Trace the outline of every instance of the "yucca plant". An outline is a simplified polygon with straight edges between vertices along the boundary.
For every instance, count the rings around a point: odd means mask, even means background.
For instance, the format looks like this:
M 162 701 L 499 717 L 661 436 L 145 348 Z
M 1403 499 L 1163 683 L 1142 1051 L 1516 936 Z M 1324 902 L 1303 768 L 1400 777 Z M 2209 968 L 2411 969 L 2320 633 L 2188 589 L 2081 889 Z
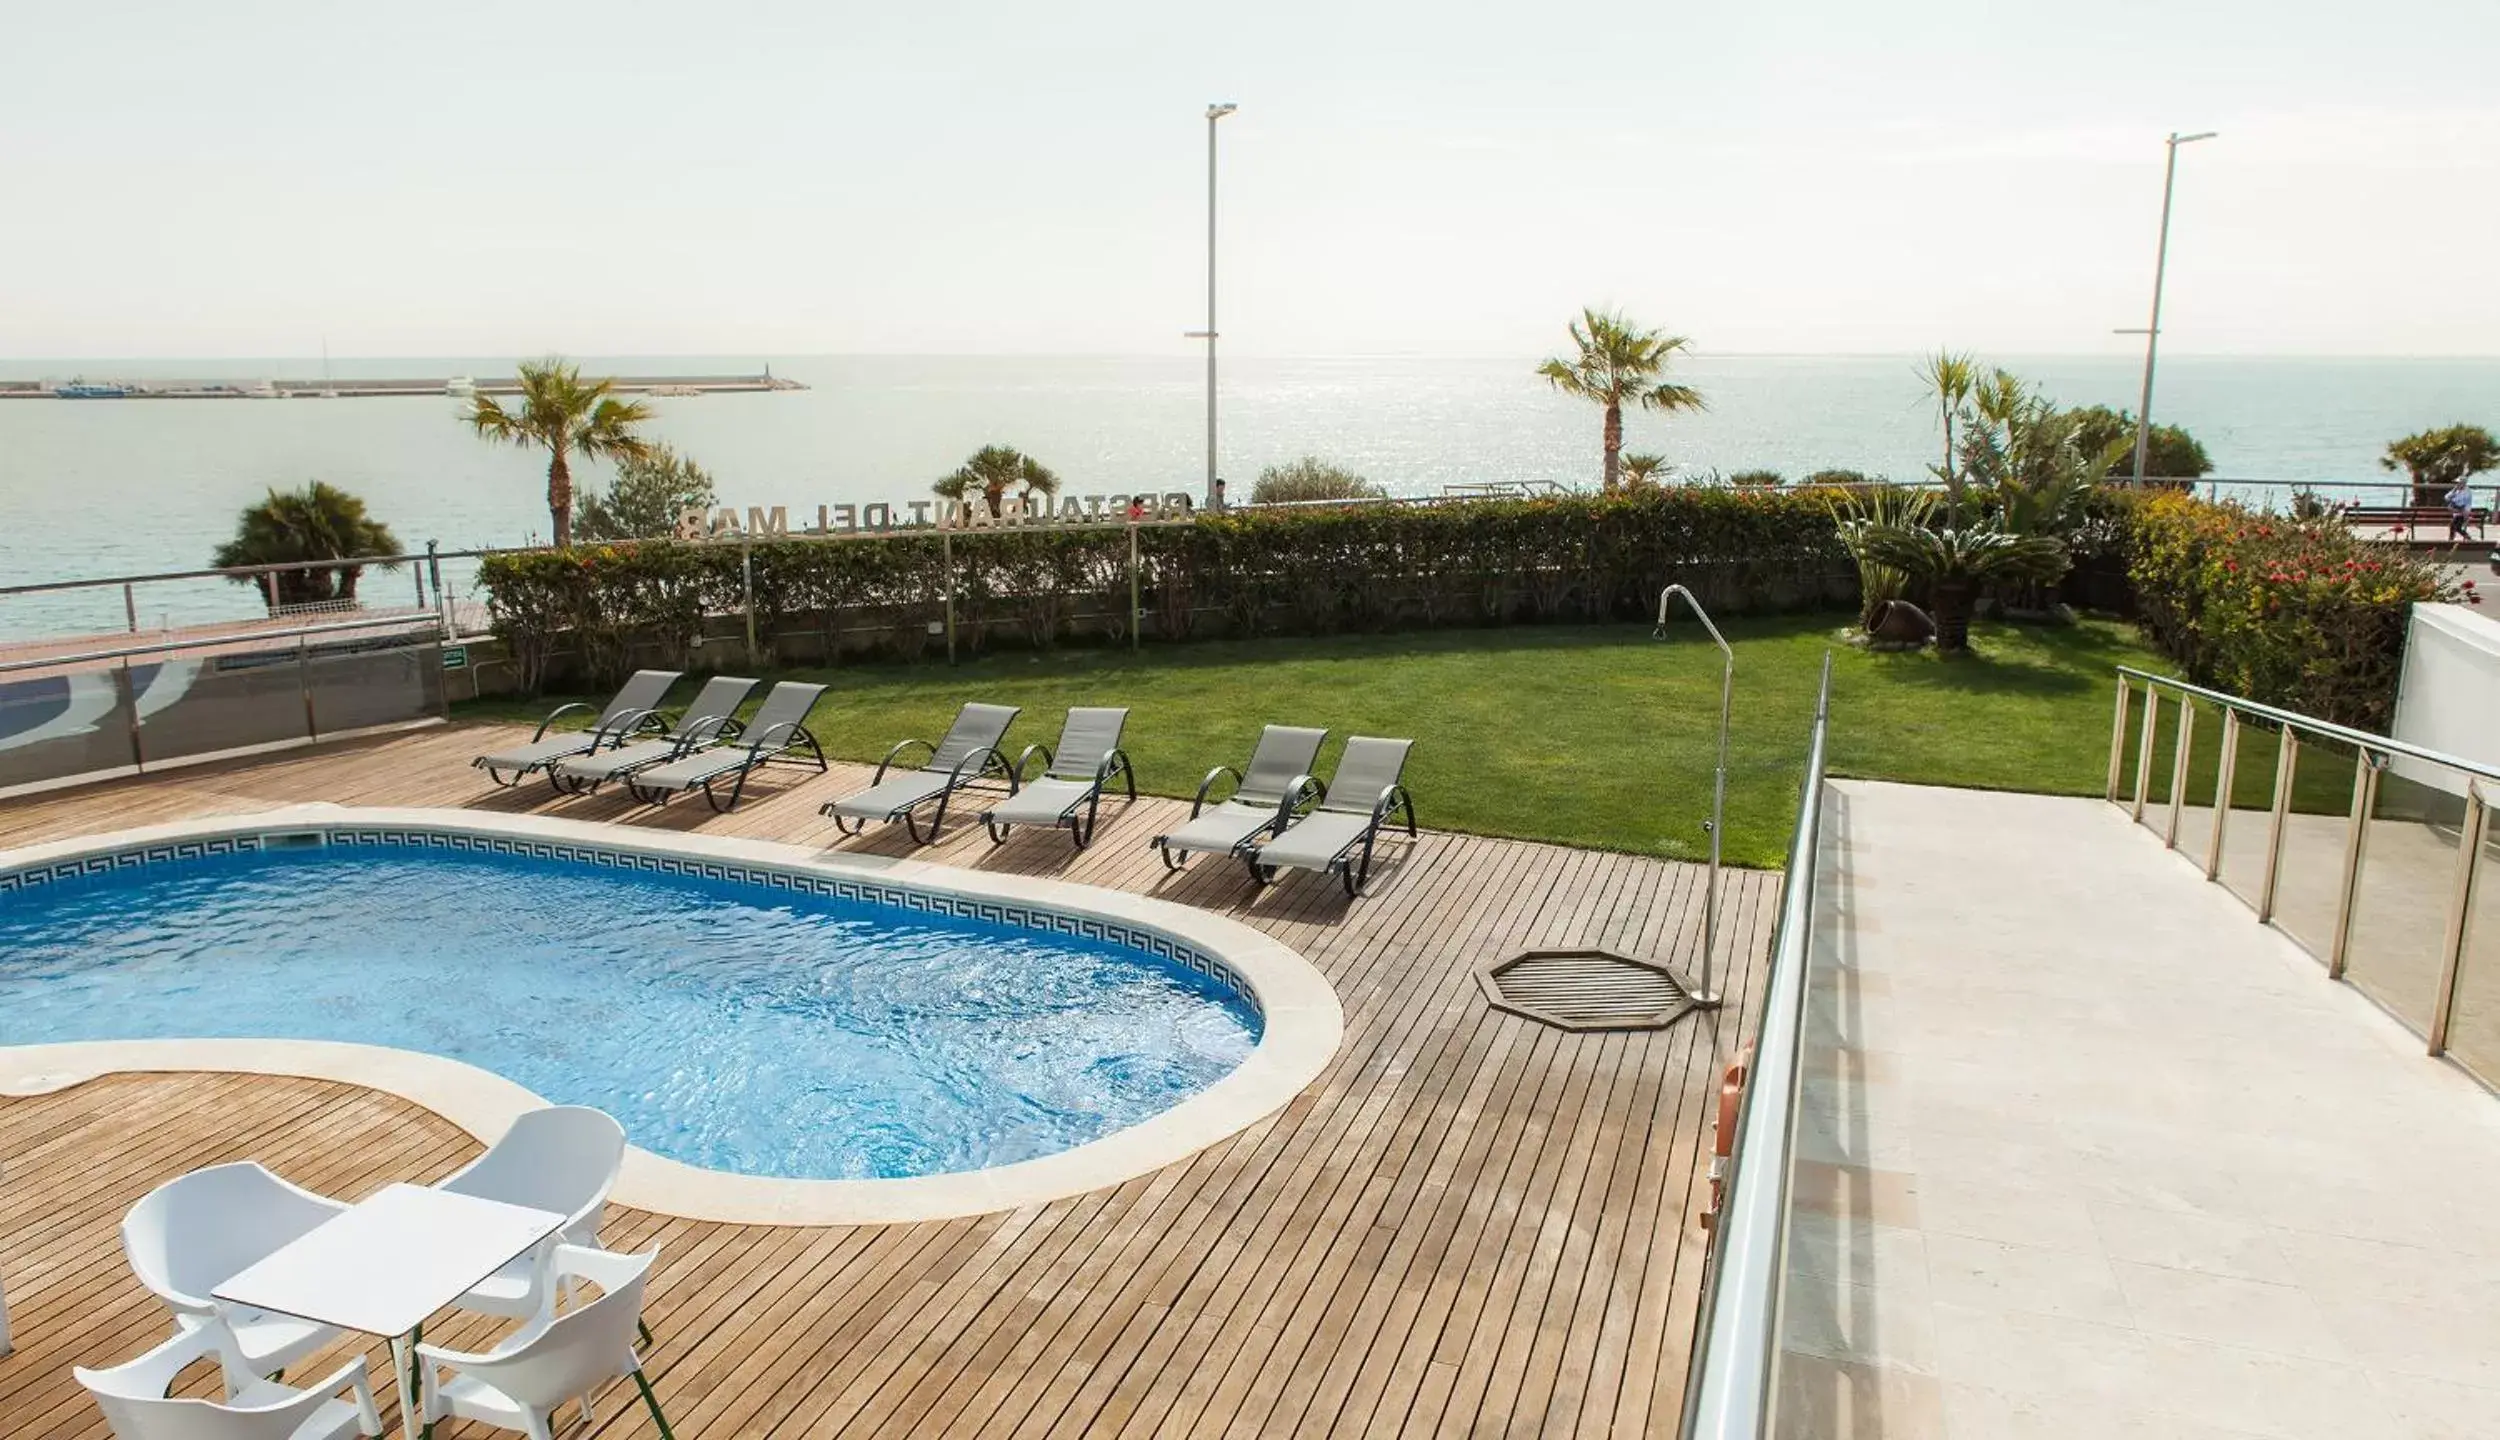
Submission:
M 1871 630 L 1884 603 L 1905 598 L 1909 577 L 1902 569 L 1868 557 L 1862 541 L 1868 530 L 1879 527 L 1926 528 L 1939 507 L 1940 498 L 1936 491 L 1907 486 L 1875 486 L 1845 492 L 1832 501 L 1830 507 L 1840 542 L 1856 563 L 1861 583 L 1860 628 Z
M 2065 543 L 2049 535 L 2019 535 L 1992 523 L 1934 529 L 1913 525 L 1872 525 L 1856 536 L 1856 553 L 1927 583 L 1939 654 L 1967 653 L 1970 621 L 1981 589 L 1990 583 L 2049 582 L 2062 576 L 2070 563 Z

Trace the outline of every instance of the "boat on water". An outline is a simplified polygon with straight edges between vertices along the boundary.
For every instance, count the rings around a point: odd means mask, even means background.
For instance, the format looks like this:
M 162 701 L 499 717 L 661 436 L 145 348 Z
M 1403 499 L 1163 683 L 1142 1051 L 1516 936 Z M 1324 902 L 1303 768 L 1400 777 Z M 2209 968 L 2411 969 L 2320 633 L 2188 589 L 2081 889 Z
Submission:
M 464 375 L 453 375 L 446 380 L 444 390 L 446 395 L 456 398 L 468 398 L 475 394 L 475 383 L 472 377 Z
M 74 380 L 66 384 L 55 387 L 53 393 L 59 399 L 95 399 L 126 398 L 131 392 L 128 387 L 117 384 L 87 382 L 83 380 Z

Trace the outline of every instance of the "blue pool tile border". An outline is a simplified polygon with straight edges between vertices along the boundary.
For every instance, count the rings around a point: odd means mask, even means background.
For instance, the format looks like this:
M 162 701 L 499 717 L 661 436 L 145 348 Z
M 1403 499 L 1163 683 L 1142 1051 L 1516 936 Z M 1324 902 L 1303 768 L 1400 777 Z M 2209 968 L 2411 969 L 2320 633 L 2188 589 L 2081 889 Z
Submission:
M 540 839 L 445 830 L 370 826 L 307 826 L 276 832 L 204 837 L 85 855 L 43 865 L 0 871 L 0 894 L 152 864 L 292 848 L 302 837 L 317 835 L 322 844 L 393 846 L 510 855 L 738 883 L 853 902 L 888 905 L 920 913 L 981 920 L 1120 945 L 1143 951 L 1203 976 L 1264 1017 L 1256 991 L 1224 961 L 1157 931 L 1094 917 L 980 897 L 957 896 L 850 876 L 814 875 L 695 856 L 671 856 L 642 851 Z

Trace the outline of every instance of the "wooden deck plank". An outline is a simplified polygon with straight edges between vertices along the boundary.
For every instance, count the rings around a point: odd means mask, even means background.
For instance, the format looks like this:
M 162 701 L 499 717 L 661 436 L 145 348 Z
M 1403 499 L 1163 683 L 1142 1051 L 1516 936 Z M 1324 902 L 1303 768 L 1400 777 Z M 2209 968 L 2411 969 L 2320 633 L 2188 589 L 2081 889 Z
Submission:
M 1172 875 L 1144 844 L 1187 813 L 1183 803 L 1149 797 L 1107 811 L 1096 844 L 1080 854 L 1059 833 L 1019 832 L 995 848 L 977 824 L 956 824 L 923 858 L 989 871 L 1068 878 L 1218 910 L 1296 947 L 1330 978 L 1346 1008 L 1346 1038 L 1324 1074 L 1284 1109 L 1182 1161 L 1114 1188 L 997 1214 L 901 1227 L 724 1226 L 612 1208 L 606 1243 L 663 1252 L 648 1307 L 658 1339 L 648 1358 L 679 1435 L 1450 1433 L 1669 1434 L 1678 1408 L 1701 1250 L 1694 1223 L 1719 1068 L 1744 1037 L 1777 894 L 1776 876 L 1725 871 L 1726 1011 L 1661 1032 L 1571 1035 L 1488 1009 L 1472 976 L 1476 966 L 1531 945 L 1602 945 L 1641 956 L 1699 943 L 1700 869 L 1633 857 L 1434 832 L 1392 858 L 1370 895 L 1352 902 L 1313 876 L 1255 890 L 1237 865 L 1202 860 Z M 0 1409 L 10 1433 L 93 1440 L 107 1432 L 67 1368 L 123 1360 L 164 1335 L 168 1321 L 121 1259 L 117 1222 L 148 1188 L 195 1167 L 252 1157 L 313 1190 L 354 1198 L 396 1179 L 434 1179 L 477 1152 L 474 1140 L 408 1101 L 332 1082 L 252 1076 L 131 1073 L 38 1097 L 0 1098 L 0 1255 L 20 1350 L 0 1363 Z M 865 782 L 863 766 L 784 775 L 729 817 L 683 803 L 655 813 L 616 795 L 558 798 L 541 786 L 498 791 L 466 761 L 510 732 L 457 725 L 0 804 L 0 835 L 15 844 L 305 801 L 474 808 L 770 839 L 886 855 L 914 853 L 898 829 L 840 842 L 814 807 Z M 646 1413 L 608 1398 L 596 1435 L 653 1435 Z M 476 1344 L 498 1323 L 464 1317 L 443 1338 Z M 488 1433 L 446 1424 L 441 1440 Z

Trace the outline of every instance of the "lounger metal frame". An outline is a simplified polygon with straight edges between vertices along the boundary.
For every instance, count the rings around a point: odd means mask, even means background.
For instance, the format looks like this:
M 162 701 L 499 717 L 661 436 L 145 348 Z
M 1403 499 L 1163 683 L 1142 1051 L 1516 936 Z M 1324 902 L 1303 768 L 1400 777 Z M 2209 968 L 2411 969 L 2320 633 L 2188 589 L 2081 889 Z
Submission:
M 481 756 L 473 758 L 472 767 L 485 769 L 495 784 L 507 788 L 518 786 L 532 771 L 550 768 L 556 761 L 603 748 L 620 747 L 636 735 L 645 733 L 663 735 L 669 732 L 671 724 L 657 707 L 627 712 L 610 725 L 598 727 L 590 732 L 591 742 L 581 750 L 528 763 L 516 768 L 509 780 L 491 763 L 493 756 Z M 601 708 L 589 702 L 576 701 L 559 706 L 542 720 L 529 743 L 534 745 L 542 741 L 555 721 L 571 711 L 580 710 L 598 714 Z
M 1004 779 L 1009 796 L 1019 791 L 1018 773 L 996 745 L 977 749 L 961 757 L 947 775 L 945 788 L 896 808 L 881 816 L 850 817 L 837 812 L 838 801 L 821 806 L 819 813 L 832 819 L 838 832 L 849 838 L 863 834 L 869 822 L 902 820 L 916 845 L 931 845 L 939 837 L 952 796 L 959 790 L 971 789 L 992 774 Z M 899 741 L 880 762 L 870 790 L 883 783 L 898 757 L 915 745 L 937 754 L 938 744 L 917 738 Z M 934 799 L 938 805 L 927 837 L 922 837 L 917 824 L 917 810 Z M 966 766 L 975 767 L 967 775 Z
M 1312 775 L 1303 774 L 1287 787 L 1280 801 L 1276 818 L 1235 843 L 1232 853 L 1238 856 L 1244 847 L 1261 836 L 1279 834 L 1293 817 L 1326 798 L 1326 786 Z M 1189 818 L 1194 823 L 1208 805 L 1210 792 L 1220 779 L 1229 776 L 1237 793 L 1243 774 L 1229 765 L 1219 765 L 1208 772 L 1195 796 Z M 1185 868 L 1188 854 L 1214 852 L 1173 848 L 1168 843 L 1170 835 L 1156 835 L 1149 842 L 1170 872 L 1178 872 Z
M 743 725 L 730 715 L 697 717 L 677 733 L 677 742 L 670 750 L 630 767 L 592 778 L 566 775 L 561 768 L 562 760 L 548 765 L 546 771 L 550 785 L 561 793 L 574 796 L 594 794 L 606 783 L 618 780 L 630 781 L 634 773 L 684 758 L 698 750 L 734 741 L 743 733 Z M 624 748 L 622 741 L 615 748 Z
M 1081 851 L 1089 844 L 1098 827 L 1100 798 L 1110 782 L 1116 778 L 1124 780 L 1126 799 L 1133 803 L 1137 796 L 1133 767 L 1124 750 L 1114 747 L 1096 767 L 1090 787 L 1083 795 L 1072 799 L 1053 826 L 1069 829 L 1075 848 Z M 1037 752 L 1041 755 L 1044 778 L 1049 778 L 1049 768 L 1057 762 L 1048 744 L 1038 743 L 1028 746 L 1018 758 L 1013 772 L 1020 777 Z M 980 818 L 993 845 L 1003 845 L 1017 822 L 1000 823 L 985 811 Z M 1080 805 L 1083 812 L 1081 822 L 1078 813 Z
M 802 722 L 788 721 L 770 726 L 751 741 L 743 737 L 711 748 L 745 748 L 749 753 L 746 760 L 735 768 L 706 778 L 700 784 L 707 803 L 718 814 L 735 810 L 751 772 L 777 762 L 803 766 L 810 758 L 820 774 L 830 769 L 820 744 Z M 641 785 L 637 776 L 628 776 L 627 787 L 636 798 L 653 806 L 664 805 L 677 791 L 650 791 Z M 735 775 L 728 803 L 722 804 L 715 789 L 717 781 Z M 809 757 L 797 758 L 796 752 L 803 744 Z
M 1410 839 L 1419 835 L 1409 792 L 1402 783 L 1394 783 L 1384 789 L 1374 802 L 1368 823 L 1330 858 L 1324 869 L 1339 878 L 1349 899 L 1359 896 L 1368 879 L 1377 838 L 1392 814 L 1403 812 L 1404 830 Z M 1238 844 L 1235 852 L 1244 862 L 1257 886 L 1273 883 L 1280 867 L 1264 866 L 1258 861 L 1257 834 Z M 1278 820 L 1269 835 L 1281 836 L 1289 827 L 1290 817 L 1281 807 Z M 1315 778 L 1306 775 L 1296 782 L 1297 789 L 1305 783 L 1317 785 Z M 1359 845 L 1359 863 L 1353 856 Z

